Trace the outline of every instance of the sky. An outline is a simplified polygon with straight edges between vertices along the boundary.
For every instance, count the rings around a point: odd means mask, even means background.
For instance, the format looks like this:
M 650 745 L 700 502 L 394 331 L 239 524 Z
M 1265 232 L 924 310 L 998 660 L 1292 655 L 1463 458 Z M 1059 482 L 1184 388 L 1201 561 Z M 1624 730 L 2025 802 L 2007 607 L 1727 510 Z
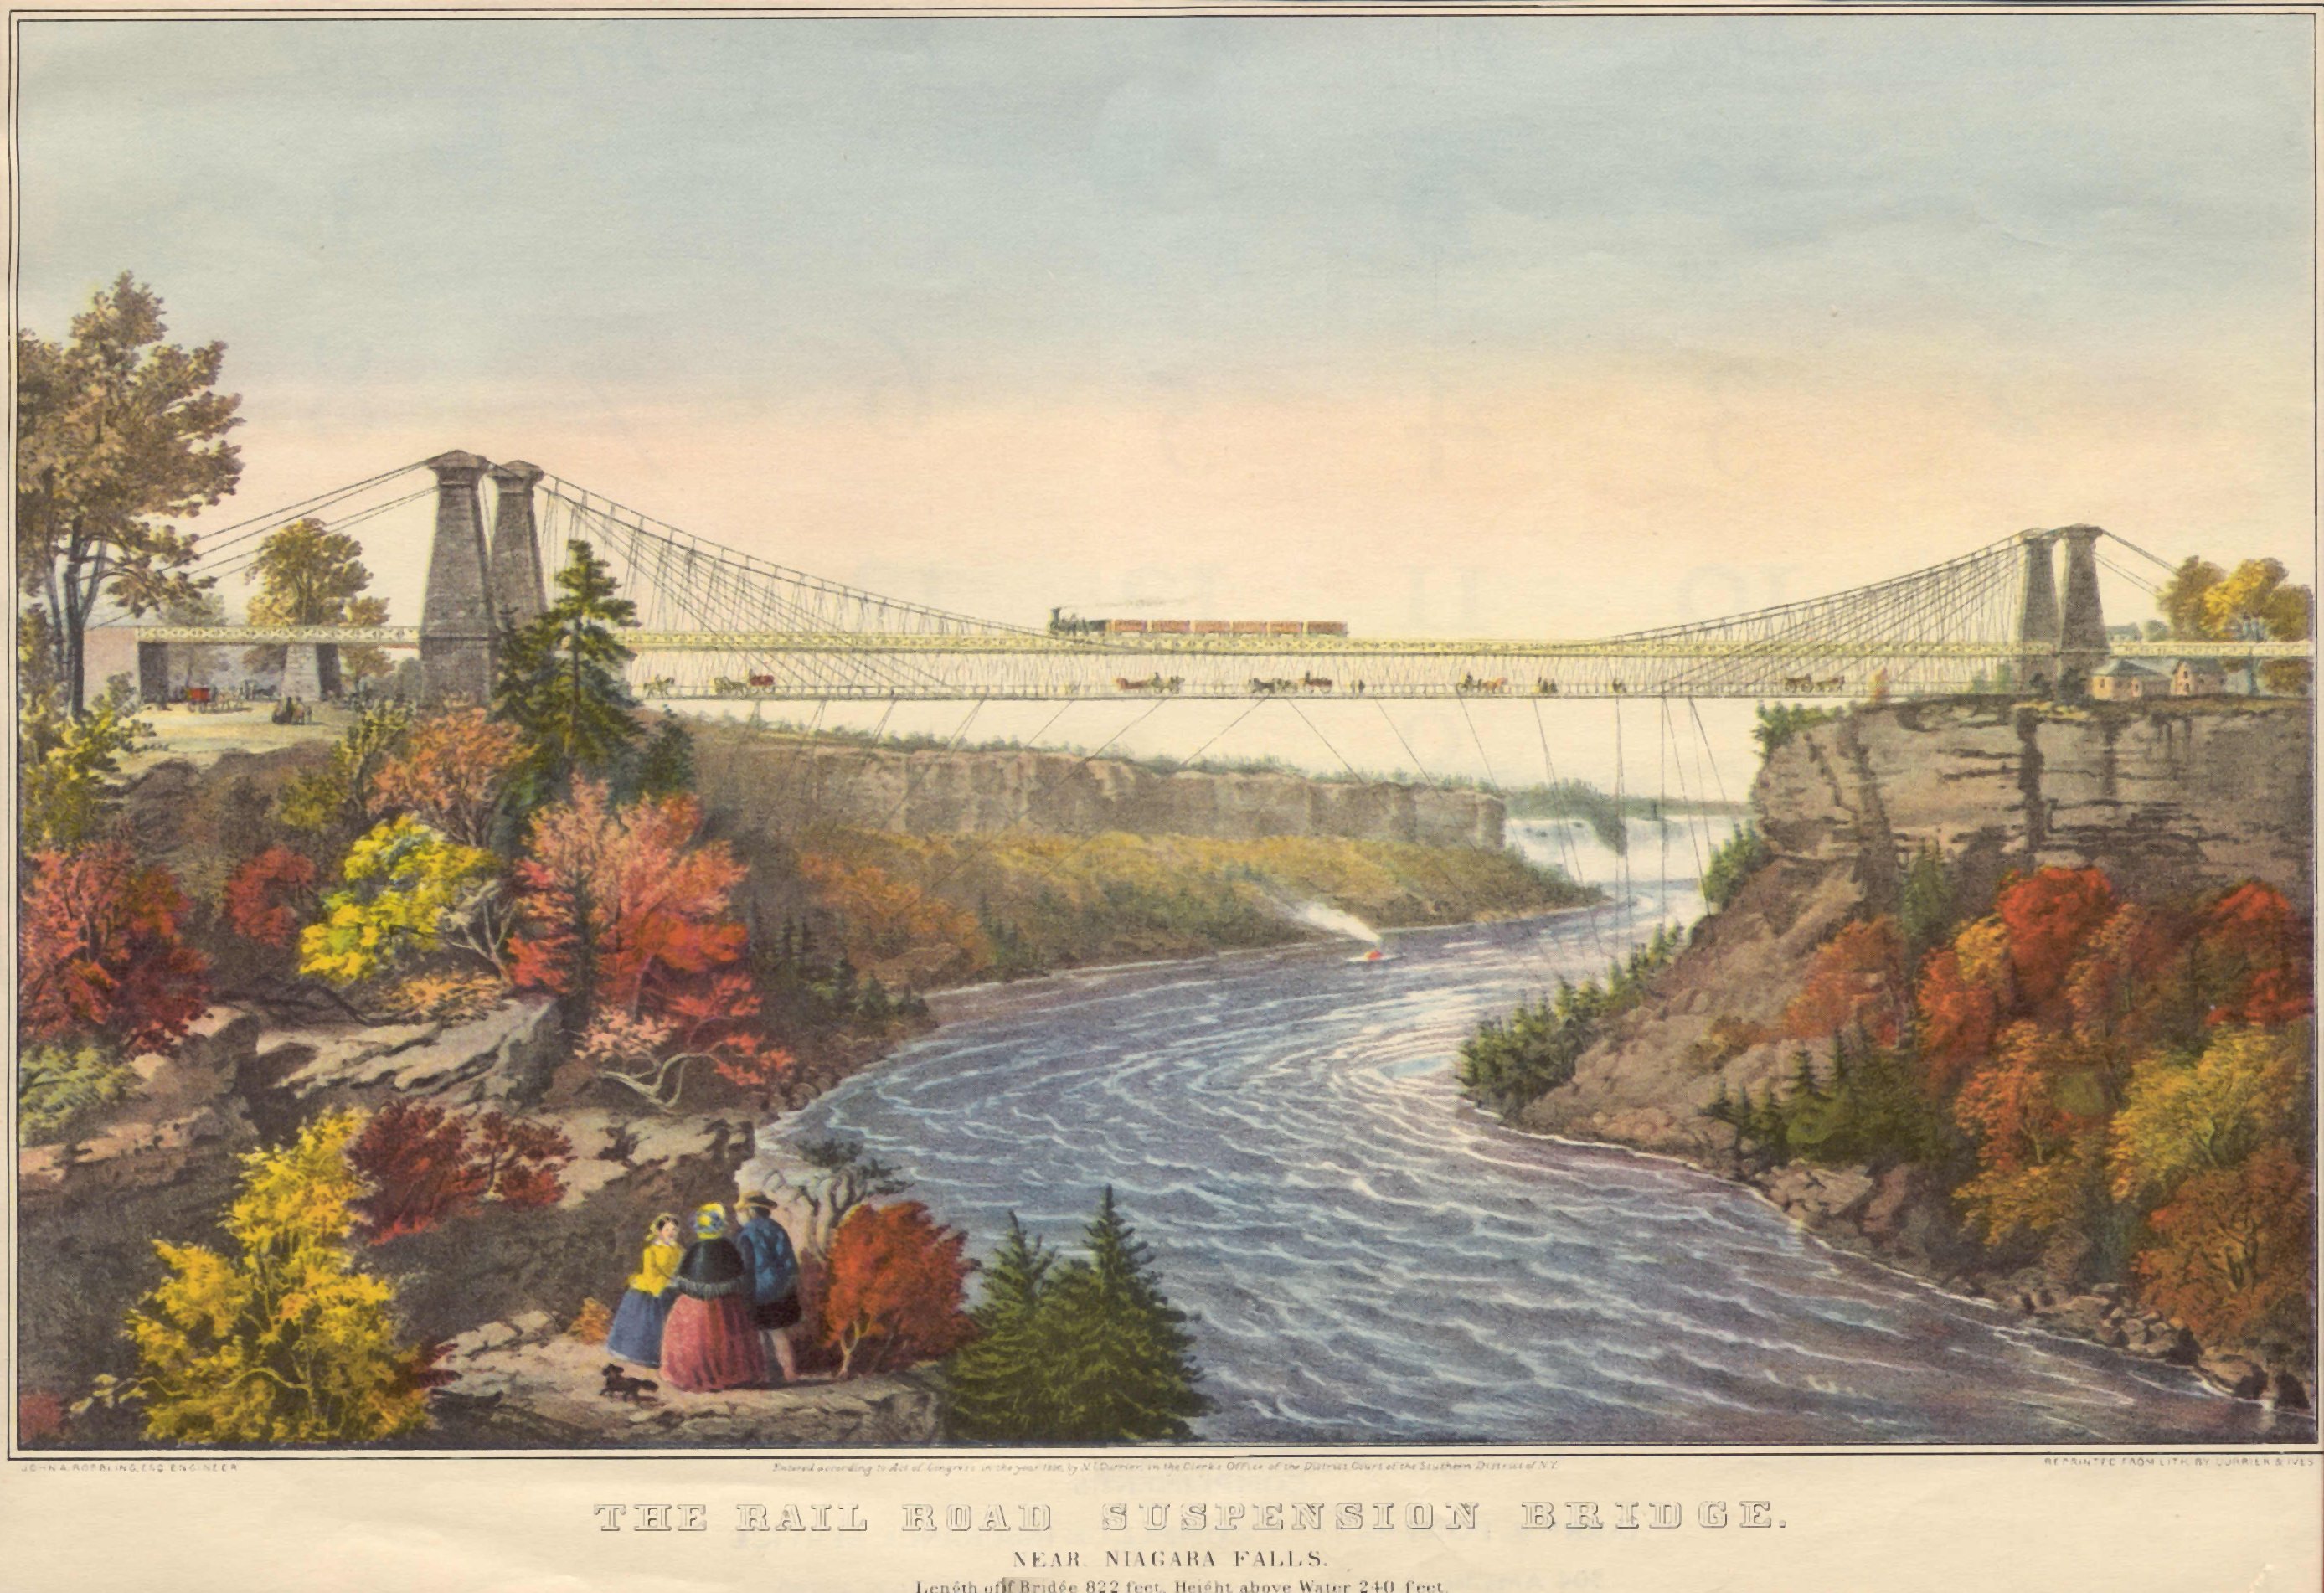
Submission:
M 2164 556 L 2280 557 L 2305 579 L 2313 570 L 2311 20 L 2285 15 L 1305 17 L 1257 19 L 23 23 L 20 103 L 20 320 L 53 337 L 98 284 L 128 269 L 162 294 L 175 338 L 225 341 L 246 473 L 216 525 L 453 447 L 532 462 L 692 531 L 825 576 L 1001 620 L 1036 621 L 1054 603 L 1091 612 L 1334 615 L 1366 635 L 1582 636 L 1712 615 L 1858 585 L 1969 550 L 2026 526 L 2098 522 Z M 366 526 L 367 557 L 401 619 L 415 614 L 429 521 L 418 510 Z M 1422 759 L 1475 773 L 1497 741 L 1416 707 L 1406 728 Z M 1602 704 L 1560 724 L 1578 763 L 1603 772 L 1611 740 Z M 1362 766 L 1409 762 L 1372 718 L 1340 731 Z M 1192 704 L 1145 749 L 1182 750 L 1217 728 Z M 1319 758 L 1274 726 L 1216 750 Z M 2111 615 L 2143 618 L 2147 594 L 2108 576 Z M 1719 708 L 1717 743 L 1739 749 L 1742 718 Z

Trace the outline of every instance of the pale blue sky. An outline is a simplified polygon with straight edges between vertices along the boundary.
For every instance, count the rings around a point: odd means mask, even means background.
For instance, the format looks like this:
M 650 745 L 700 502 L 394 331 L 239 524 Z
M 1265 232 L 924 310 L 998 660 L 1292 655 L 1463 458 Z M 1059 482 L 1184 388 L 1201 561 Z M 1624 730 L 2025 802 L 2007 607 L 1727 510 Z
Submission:
M 2033 525 L 2095 520 L 2168 554 L 2270 552 L 2310 567 L 2310 21 L 2301 16 L 1920 16 L 380 23 L 27 23 L 22 29 L 22 313 L 53 335 L 94 285 L 126 266 L 163 292 L 177 336 L 228 342 L 227 383 L 246 396 L 244 512 L 453 446 L 523 457 L 690 528 L 807 568 L 1004 619 L 1130 603 L 1344 614 L 1365 631 L 1588 634 L 1874 580 Z M 416 597 L 422 531 L 379 538 L 374 561 L 401 611 Z
M 97 279 L 129 262 L 164 288 L 185 324 L 223 328 L 251 380 L 576 374 L 685 388 L 931 383 L 942 390 L 1276 381 L 1416 358 L 1545 359 L 1612 342 L 1753 351 L 1820 319 L 1969 335 L 2070 359 L 2124 336 L 2230 339 L 2301 315 L 2307 295 L 2310 23 L 2302 17 L 2051 17 L 724 23 L 26 24 L 23 122 L 25 312 L 52 323 Z

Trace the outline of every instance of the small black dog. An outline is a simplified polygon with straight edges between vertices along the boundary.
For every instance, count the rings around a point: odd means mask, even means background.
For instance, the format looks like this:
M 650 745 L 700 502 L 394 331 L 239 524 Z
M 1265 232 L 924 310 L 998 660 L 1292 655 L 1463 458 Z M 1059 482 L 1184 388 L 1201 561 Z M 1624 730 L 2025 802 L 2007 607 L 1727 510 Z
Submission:
M 606 1397 L 624 1400 L 632 1404 L 640 1404 L 655 1397 L 659 1385 L 650 1380 L 626 1375 L 617 1365 L 609 1363 L 603 1368 L 604 1386 L 602 1392 Z

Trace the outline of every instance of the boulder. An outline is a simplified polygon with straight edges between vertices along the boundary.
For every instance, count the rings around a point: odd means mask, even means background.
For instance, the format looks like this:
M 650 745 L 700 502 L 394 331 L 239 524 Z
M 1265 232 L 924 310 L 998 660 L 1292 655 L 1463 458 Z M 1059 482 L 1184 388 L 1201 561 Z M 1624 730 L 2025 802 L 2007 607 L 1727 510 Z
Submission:
M 2200 1355 L 2197 1364 L 2198 1374 L 2219 1390 L 2237 1399 L 2257 1399 L 2269 1389 L 2270 1380 L 2264 1367 L 2241 1356 L 2221 1352 Z

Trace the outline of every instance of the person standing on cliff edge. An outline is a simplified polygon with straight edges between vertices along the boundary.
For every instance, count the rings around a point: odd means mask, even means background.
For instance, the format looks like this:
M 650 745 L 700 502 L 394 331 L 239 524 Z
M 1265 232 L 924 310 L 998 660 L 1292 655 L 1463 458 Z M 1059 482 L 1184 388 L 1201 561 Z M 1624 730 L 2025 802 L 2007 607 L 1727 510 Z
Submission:
M 788 1231 L 772 1220 L 772 1202 L 764 1193 L 753 1192 L 742 1196 L 736 1210 L 743 1220 L 732 1240 L 752 1274 L 753 1321 L 765 1353 L 779 1367 L 785 1382 L 797 1380 L 796 1353 L 788 1331 L 802 1315 L 798 1296 L 799 1269 Z

